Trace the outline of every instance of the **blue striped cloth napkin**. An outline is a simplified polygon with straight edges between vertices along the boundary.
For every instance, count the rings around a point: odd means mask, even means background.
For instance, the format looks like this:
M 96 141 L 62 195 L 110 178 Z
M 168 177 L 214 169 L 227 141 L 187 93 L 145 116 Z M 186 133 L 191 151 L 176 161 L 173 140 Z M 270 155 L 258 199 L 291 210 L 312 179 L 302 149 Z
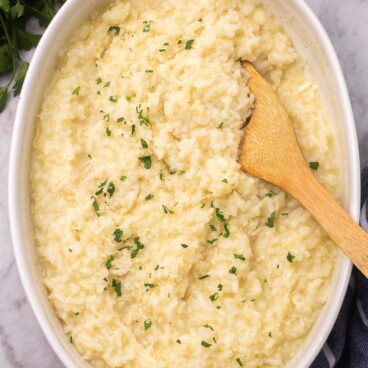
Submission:
M 311 368 L 368 368 L 368 280 L 354 267 L 347 292 L 339 315 L 331 333 L 323 348 L 311 366 Z M 362 209 L 360 223 L 363 228 L 368 232 L 368 167 L 363 170 L 362 177 Z

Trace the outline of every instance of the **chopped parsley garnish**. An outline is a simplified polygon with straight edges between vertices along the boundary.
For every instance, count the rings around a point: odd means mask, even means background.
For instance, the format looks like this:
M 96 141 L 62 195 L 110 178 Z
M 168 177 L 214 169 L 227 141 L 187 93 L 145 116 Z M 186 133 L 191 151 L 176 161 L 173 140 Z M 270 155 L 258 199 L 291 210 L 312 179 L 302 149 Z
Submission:
M 149 329 L 152 325 L 152 321 L 149 319 L 148 319 L 144 321 L 144 328 L 145 330 Z
M 208 343 L 205 341 L 201 341 L 201 345 L 206 348 L 208 348 L 212 346 L 213 345 Z
M 117 228 L 114 232 L 113 234 L 114 238 L 115 241 L 119 243 L 122 242 L 123 230 L 122 230 L 119 228 Z
M 223 224 L 224 228 L 224 231 L 222 235 L 226 238 L 228 238 L 230 235 L 229 227 L 229 223 L 222 212 L 222 211 L 218 208 L 215 209 L 216 216 L 219 222 Z
M 270 331 L 268 335 L 271 339 L 272 337 L 272 332 Z
M 150 32 L 150 29 L 152 21 L 143 21 L 144 26 L 143 28 L 143 32 Z
M 162 205 L 164 213 L 167 214 L 173 214 L 174 212 L 167 207 L 168 206 Z
M 177 338 L 176 343 L 181 344 L 181 340 L 179 338 L 178 340 Z
M 159 49 L 159 52 L 165 52 L 167 50 L 165 49 Z
M 153 288 L 157 285 L 150 283 L 145 283 L 144 285 L 148 291 L 148 289 L 151 289 Z
M 134 242 L 136 245 L 136 249 L 133 249 L 131 253 L 131 258 L 135 258 L 140 250 L 144 249 L 144 244 L 140 242 L 140 238 L 138 237 L 137 236 L 134 240 Z
M 207 324 L 206 324 L 202 327 L 207 328 L 211 330 L 214 331 L 214 329 L 211 325 Z
M 112 267 L 112 263 L 114 259 L 114 256 L 110 256 L 106 262 L 106 267 L 107 269 L 111 269 Z
M 309 167 L 313 170 L 317 171 L 319 167 L 320 163 L 319 165 L 319 162 L 309 162 Z
M 112 282 L 112 286 L 114 290 L 118 297 L 121 297 L 122 293 L 121 295 L 121 284 L 120 280 L 119 282 L 115 279 L 113 279 Z
M 135 133 L 136 128 L 135 124 L 132 124 L 131 129 L 131 135 L 134 135 Z
M 201 280 L 205 279 L 211 276 L 207 274 L 202 276 L 201 276 L 197 279 Z
M 218 286 L 217 286 L 219 291 L 222 291 L 223 287 L 223 285 L 222 284 L 218 284 Z
M 218 231 L 217 230 L 217 229 L 215 225 L 210 225 L 210 228 L 212 232 Z
M 144 117 L 143 115 L 143 111 L 140 103 L 137 107 L 136 105 L 136 111 L 138 115 L 138 119 L 140 123 L 141 127 L 143 125 L 148 126 L 150 125 L 150 121 L 147 114 L 147 117 Z M 147 113 L 148 111 L 149 110 L 147 107 Z
M 108 185 L 107 192 L 108 193 L 110 198 L 112 197 L 115 191 L 115 186 L 113 182 L 111 180 Z
M 112 81 L 107 81 L 104 85 L 103 87 L 106 88 L 110 86 L 111 82 Z
M 242 260 L 240 261 L 244 261 L 247 259 L 241 254 L 233 254 L 234 258 L 237 259 Z
M 106 134 L 107 136 L 111 136 L 112 131 L 108 128 L 110 127 L 107 127 L 106 130 Z
M 213 302 L 217 300 L 219 296 L 219 295 L 217 292 L 209 296 L 209 299 Z
M 286 216 L 290 215 L 288 214 L 290 213 L 284 212 L 282 213 L 281 214 L 281 215 Z
M 72 253 L 72 249 L 69 248 L 68 250 L 71 254 Z
M 155 196 L 152 194 L 150 194 L 146 196 L 145 199 L 146 201 L 150 200 Z
M 96 84 L 98 85 L 102 83 L 102 79 L 100 77 L 96 79 Z
M 142 138 L 141 139 L 141 144 L 142 148 L 146 148 L 144 149 L 148 148 L 148 145 L 146 141 Z
M 153 70 L 145 70 L 145 73 L 153 73 Z
M 188 248 L 188 245 L 186 244 L 182 244 L 184 243 L 181 244 L 182 248 Z
M 295 257 L 295 256 L 290 253 L 290 251 L 289 251 L 287 256 L 287 260 L 291 263 L 292 263 Z
M 272 228 L 273 228 L 275 224 L 276 212 L 277 211 L 273 211 L 271 215 L 268 218 L 265 224 L 267 227 Z
M 239 366 L 243 367 L 243 364 L 240 358 L 238 358 L 240 357 L 236 358 L 236 362 L 237 362 Z
M 78 312 L 75 312 L 74 315 L 77 316 L 81 313 Z
M 126 121 L 124 117 L 119 117 L 117 120 L 118 124 L 119 123 L 123 122 L 126 126 Z
M 202 22 L 203 20 L 203 18 L 199 18 L 198 21 L 198 22 Z
M 120 181 L 124 182 L 127 178 L 127 176 L 121 176 L 120 179 Z
M 92 159 L 92 157 L 89 153 L 88 155 L 88 158 L 91 159 Z
M 118 26 L 110 26 L 108 30 L 108 34 L 111 35 L 118 35 L 120 32 L 120 27 Z
M 109 98 L 109 102 L 110 101 L 114 103 L 116 103 L 118 99 L 116 96 L 110 96 Z
M 92 204 L 94 209 L 97 216 L 98 218 L 100 215 L 100 208 L 98 203 L 95 197 L 93 196 L 90 198 L 94 200 L 93 201 Z
M 235 266 L 233 266 L 229 271 L 230 275 L 231 274 L 237 275 L 237 270 Z
M 146 169 L 150 169 L 152 165 L 152 161 L 151 156 L 142 156 L 144 157 L 139 157 L 139 159 L 142 163 L 143 162 L 145 170 Z
M 106 114 L 103 116 L 103 120 L 106 122 L 109 122 L 110 118 L 110 114 Z
M 224 123 L 222 122 L 215 128 L 220 129 L 222 129 L 224 127 Z
M 77 87 L 73 90 L 72 95 L 74 95 L 79 96 L 80 88 L 80 86 Z
M 73 344 L 73 338 L 71 335 L 69 338 L 70 343 Z
M 272 197 L 276 195 L 277 193 L 272 190 L 270 192 L 266 194 L 266 196 L 271 198 Z
M 228 183 L 228 180 L 227 179 L 223 179 L 222 182 L 227 183 Z
M 210 239 L 206 241 L 210 244 L 214 244 L 218 239 L 216 238 L 211 240 Z
M 194 41 L 193 39 L 186 41 L 185 49 L 187 50 L 192 49 L 192 48 Z

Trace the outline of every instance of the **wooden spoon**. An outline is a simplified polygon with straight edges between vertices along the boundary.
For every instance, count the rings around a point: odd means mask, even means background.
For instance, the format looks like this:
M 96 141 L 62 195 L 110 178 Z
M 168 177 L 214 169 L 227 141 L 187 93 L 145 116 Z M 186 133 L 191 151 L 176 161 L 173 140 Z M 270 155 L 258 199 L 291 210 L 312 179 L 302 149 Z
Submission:
M 279 187 L 293 196 L 311 213 L 319 224 L 324 228 L 331 238 L 345 253 L 367 278 L 368 276 L 368 235 L 347 214 L 335 200 L 316 179 L 304 158 L 300 149 L 289 117 L 283 105 L 271 87 L 249 62 L 242 63 L 250 75 L 248 85 L 255 98 L 254 111 L 249 123 L 245 128 L 244 137 L 240 145 L 239 159 L 242 169 L 252 175 L 262 179 Z

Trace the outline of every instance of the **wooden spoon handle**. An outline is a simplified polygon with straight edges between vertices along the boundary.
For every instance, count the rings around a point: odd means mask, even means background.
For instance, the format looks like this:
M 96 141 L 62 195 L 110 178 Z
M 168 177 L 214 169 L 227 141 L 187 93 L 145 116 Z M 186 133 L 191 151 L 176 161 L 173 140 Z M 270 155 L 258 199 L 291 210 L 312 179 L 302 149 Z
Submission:
M 291 181 L 284 183 L 283 188 L 297 199 L 315 218 L 319 222 L 329 235 L 333 241 L 337 244 L 366 277 L 368 277 L 368 234 L 356 223 L 352 220 L 338 203 L 316 179 L 309 168 L 305 165 L 299 165 L 297 170 L 304 171 L 298 175 L 292 176 Z

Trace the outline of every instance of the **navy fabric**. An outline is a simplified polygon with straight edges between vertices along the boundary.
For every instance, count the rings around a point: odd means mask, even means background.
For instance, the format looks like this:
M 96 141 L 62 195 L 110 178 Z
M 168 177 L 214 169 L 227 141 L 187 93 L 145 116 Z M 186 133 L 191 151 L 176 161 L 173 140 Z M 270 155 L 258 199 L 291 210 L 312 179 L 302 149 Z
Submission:
M 311 368 L 368 368 L 368 280 L 354 267 L 352 274 L 346 296 L 341 310 L 331 333 L 325 345 L 311 366 Z M 368 167 L 362 172 L 362 208 L 361 226 L 368 232 Z

